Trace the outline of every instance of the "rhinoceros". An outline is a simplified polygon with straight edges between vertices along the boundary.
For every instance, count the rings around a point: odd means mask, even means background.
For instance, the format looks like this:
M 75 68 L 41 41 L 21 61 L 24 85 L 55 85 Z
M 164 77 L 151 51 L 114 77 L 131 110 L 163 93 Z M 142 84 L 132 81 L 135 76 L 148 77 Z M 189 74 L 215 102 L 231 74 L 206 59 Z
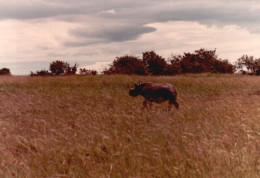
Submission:
M 130 88 L 129 93 L 129 95 L 135 97 L 139 95 L 143 96 L 145 99 L 143 102 L 143 107 L 146 108 L 148 103 L 149 104 L 151 108 L 152 104 L 152 102 L 161 103 L 168 100 L 169 102 L 169 107 L 170 109 L 173 104 L 178 110 L 179 106 L 179 105 L 177 101 L 176 102 L 177 96 L 177 92 L 173 85 L 167 83 L 161 84 L 163 83 L 141 83 L 141 82 L 138 84 L 134 83 L 134 88 Z

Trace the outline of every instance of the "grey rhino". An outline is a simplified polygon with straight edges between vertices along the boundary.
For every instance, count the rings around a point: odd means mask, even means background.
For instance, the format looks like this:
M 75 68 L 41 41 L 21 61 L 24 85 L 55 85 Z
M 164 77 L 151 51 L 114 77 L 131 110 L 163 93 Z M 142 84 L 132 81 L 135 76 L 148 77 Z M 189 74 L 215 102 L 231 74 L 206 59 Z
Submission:
M 177 96 L 177 92 L 175 88 L 170 84 L 166 83 L 165 84 L 159 83 L 141 83 L 141 82 L 138 84 L 134 83 L 134 88 L 130 88 L 129 93 L 129 95 L 135 97 L 139 95 L 143 96 L 145 99 L 143 102 L 144 109 L 149 103 L 150 107 L 152 106 L 152 102 L 161 103 L 168 100 L 169 102 L 169 107 L 170 109 L 173 104 L 178 110 L 179 106 L 179 105 L 177 101 L 176 102 Z

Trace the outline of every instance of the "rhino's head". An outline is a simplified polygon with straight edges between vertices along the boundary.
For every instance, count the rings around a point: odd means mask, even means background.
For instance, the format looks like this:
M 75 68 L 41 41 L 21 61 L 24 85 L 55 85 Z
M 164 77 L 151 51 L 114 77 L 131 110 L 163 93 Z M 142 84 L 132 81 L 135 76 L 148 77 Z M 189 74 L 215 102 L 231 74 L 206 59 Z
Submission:
M 133 88 L 130 88 L 129 93 L 129 95 L 134 97 L 140 95 L 142 91 L 142 87 L 143 87 L 141 83 L 141 82 L 138 84 L 135 83 Z

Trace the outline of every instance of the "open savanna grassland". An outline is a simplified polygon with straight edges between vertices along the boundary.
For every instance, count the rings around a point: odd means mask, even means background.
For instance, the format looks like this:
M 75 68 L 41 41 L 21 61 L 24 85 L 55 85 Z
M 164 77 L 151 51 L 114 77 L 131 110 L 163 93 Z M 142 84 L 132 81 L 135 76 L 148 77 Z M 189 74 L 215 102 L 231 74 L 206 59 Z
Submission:
M 160 76 L 125 76 L 121 75 L 109 76 L 79 76 L 57 77 L 0 77 L 0 83 L 0 177 L 158 177 L 260 177 L 260 77 L 236 75 L 218 75 L 204 74 L 202 75 Z M 168 103 L 154 104 L 152 109 L 142 109 L 142 97 L 130 97 L 128 92 L 133 83 L 140 82 L 172 83 L 178 91 L 179 112 L 174 108 L 167 112 Z

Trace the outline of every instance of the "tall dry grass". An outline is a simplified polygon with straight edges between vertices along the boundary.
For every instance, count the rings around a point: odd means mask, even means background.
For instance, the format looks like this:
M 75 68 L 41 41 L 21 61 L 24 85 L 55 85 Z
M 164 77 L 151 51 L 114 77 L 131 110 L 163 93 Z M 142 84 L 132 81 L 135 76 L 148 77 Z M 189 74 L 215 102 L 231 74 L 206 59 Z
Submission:
M 0 177 L 141 177 L 260 177 L 260 77 L 233 75 L 216 75 L 204 74 L 202 75 L 187 75 L 172 77 L 109 76 L 35 77 L 6 77 L 0 78 L 0 168 Z M 128 88 L 138 81 L 163 82 L 172 83 L 178 90 L 179 111 L 173 109 L 167 112 L 167 103 L 154 105 L 152 109 L 141 110 L 143 97 L 132 98 L 128 94 Z

